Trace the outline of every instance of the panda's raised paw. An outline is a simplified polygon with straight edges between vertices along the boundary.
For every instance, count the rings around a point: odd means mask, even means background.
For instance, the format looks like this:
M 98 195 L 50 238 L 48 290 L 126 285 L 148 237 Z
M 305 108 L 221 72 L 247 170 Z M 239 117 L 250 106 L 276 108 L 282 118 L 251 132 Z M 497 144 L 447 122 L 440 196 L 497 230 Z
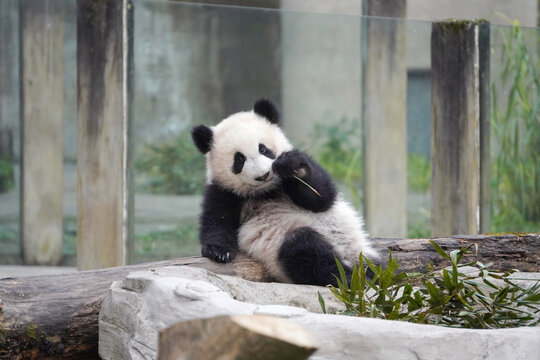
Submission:
M 300 177 L 305 176 L 307 164 L 306 157 L 303 153 L 297 150 L 294 150 L 282 153 L 272 164 L 272 170 L 279 176 L 284 178 L 291 177 L 296 175 Z
M 227 249 L 223 247 L 215 245 L 203 245 L 201 252 L 203 256 L 208 258 L 217 262 L 226 263 L 231 262 L 235 258 L 236 254 L 236 250 L 231 249 Z

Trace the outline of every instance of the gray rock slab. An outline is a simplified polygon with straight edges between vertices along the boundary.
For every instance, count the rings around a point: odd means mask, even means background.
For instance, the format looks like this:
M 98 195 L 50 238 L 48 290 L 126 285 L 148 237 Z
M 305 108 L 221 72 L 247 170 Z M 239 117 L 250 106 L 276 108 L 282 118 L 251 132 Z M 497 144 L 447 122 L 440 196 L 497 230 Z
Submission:
M 327 289 L 321 287 L 270 283 L 255 283 L 232 277 L 214 274 L 203 269 L 184 267 L 168 267 L 130 273 L 124 280 L 114 282 L 103 302 L 99 322 L 99 354 L 104 359 L 153 359 L 157 358 L 158 331 L 180 321 L 193 319 L 235 314 L 263 314 L 287 319 L 302 326 L 317 338 L 321 348 L 310 359 L 427 359 L 431 360 L 456 358 L 471 359 L 537 359 L 540 353 L 540 327 L 493 330 L 478 330 L 458 329 L 393 321 L 321 314 L 317 298 L 317 290 L 321 292 L 331 312 L 340 307 Z

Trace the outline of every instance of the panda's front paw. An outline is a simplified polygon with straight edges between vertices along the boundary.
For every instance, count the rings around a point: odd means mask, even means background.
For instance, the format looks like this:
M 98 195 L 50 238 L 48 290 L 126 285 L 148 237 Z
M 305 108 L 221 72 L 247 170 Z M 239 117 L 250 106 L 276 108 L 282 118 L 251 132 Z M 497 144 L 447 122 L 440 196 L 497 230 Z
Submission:
M 203 256 L 208 258 L 217 262 L 226 263 L 231 262 L 235 258 L 236 254 L 236 249 L 228 249 L 224 247 L 215 245 L 203 245 L 201 252 Z
M 293 150 L 286 152 L 282 153 L 272 164 L 272 170 L 279 176 L 284 178 L 291 177 L 296 175 L 301 177 L 305 176 L 307 164 L 304 154 L 297 150 Z

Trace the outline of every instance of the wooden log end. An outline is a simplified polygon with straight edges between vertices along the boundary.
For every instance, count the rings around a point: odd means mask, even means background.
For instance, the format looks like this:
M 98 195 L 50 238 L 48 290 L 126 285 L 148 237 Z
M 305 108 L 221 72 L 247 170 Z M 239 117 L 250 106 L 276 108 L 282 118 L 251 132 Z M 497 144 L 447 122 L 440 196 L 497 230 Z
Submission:
M 284 319 L 269 316 L 257 315 L 233 315 L 203 319 L 199 319 L 180 322 L 160 332 L 158 356 L 158 360 L 187 359 L 195 360 L 224 358 L 269 360 L 274 359 L 307 359 L 318 347 L 316 339 L 308 332 L 301 327 Z

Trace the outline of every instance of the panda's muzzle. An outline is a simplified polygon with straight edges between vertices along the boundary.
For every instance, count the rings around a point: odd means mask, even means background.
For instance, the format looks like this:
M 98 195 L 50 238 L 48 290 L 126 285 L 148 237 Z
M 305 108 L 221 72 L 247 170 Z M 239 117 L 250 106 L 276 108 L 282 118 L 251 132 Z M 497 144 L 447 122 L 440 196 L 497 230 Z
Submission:
M 268 172 L 263 175 L 255 178 L 256 182 L 257 181 L 263 182 L 266 181 L 270 173 Z

